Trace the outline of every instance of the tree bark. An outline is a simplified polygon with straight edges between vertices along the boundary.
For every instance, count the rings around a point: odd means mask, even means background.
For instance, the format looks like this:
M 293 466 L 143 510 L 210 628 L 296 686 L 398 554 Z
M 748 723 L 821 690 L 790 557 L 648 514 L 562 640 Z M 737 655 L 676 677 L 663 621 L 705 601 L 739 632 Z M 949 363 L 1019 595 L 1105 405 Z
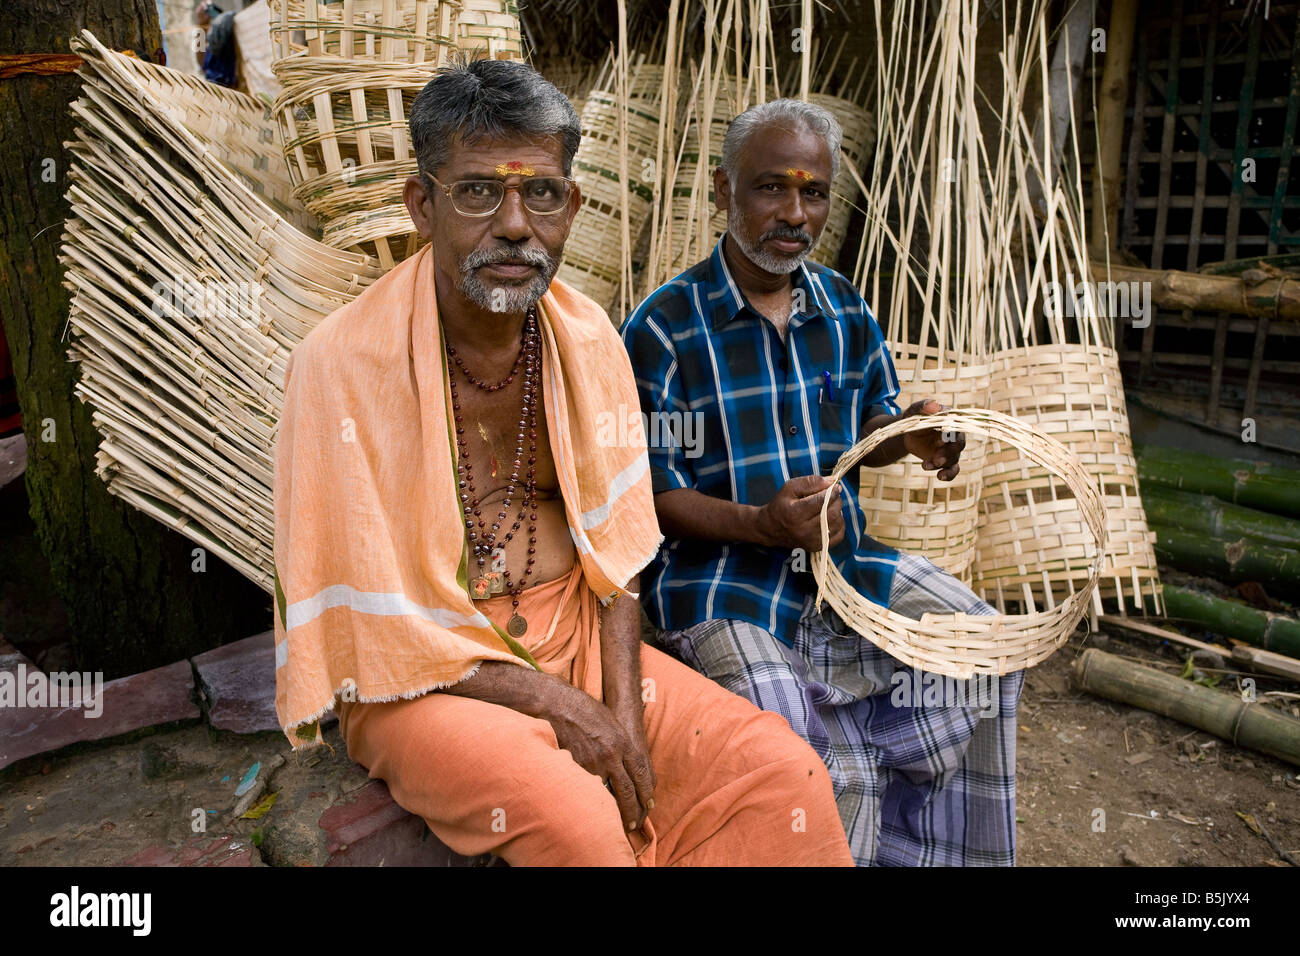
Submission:
M 79 669 L 104 671 L 106 679 L 164 664 L 269 627 L 270 601 L 264 592 L 209 553 L 203 573 L 192 570 L 196 545 L 112 496 L 94 472 L 99 435 L 91 424 L 91 408 L 72 397 L 76 366 L 67 359 L 68 298 L 57 257 L 65 217 L 68 157 L 62 146 L 75 126 L 67 104 L 79 94 L 79 78 L 69 75 L 19 75 L 0 82 L 0 312 L 12 354 L 29 455 L 25 481 L 38 540 L 50 564 L 54 588 L 66 606 Z M 113 49 L 129 49 L 145 59 L 153 59 L 162 46 L 155 0 L 7 0 L 0 32 L 0 49 L 7 53 L 69 53 L 68 37 L 86 26 Z

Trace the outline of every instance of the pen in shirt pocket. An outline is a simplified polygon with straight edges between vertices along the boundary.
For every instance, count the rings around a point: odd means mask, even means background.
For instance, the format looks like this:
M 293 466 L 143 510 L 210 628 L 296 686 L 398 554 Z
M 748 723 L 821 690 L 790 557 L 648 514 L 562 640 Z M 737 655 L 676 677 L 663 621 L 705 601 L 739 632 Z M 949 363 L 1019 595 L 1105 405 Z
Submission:
M 823 371 L 822 376 L 824 384 L 824 389 L 819 389 L 819 402 L 821 402 L 823 393 L 827 402 L 834 402 L 834 393 L 832 383 L 832 377 L 830 371 Z

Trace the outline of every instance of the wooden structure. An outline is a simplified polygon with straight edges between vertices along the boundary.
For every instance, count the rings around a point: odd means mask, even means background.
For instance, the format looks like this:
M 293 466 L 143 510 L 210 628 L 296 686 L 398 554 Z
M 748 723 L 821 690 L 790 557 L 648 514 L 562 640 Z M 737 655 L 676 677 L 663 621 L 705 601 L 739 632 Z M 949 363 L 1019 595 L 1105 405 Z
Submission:
M 1297 158 L 1297 129 L 1300 116 L 1300 3 L 1233 4 L 1226 0 L 1196 4 L 1180 0 L 1164 4 L 1116 0 L 1113 9 L 1137 8 L 1132 37 L 1111 31 L 1112 50 L 1131 46 L 1126 99 L 1118 103 L 1098 92 L 1099 110 L 1090 111 L 1093 82 L 1085 82 L 1080 126 L 1086 133 L 1083 155 L 1091 158 L 1093 121 L 1101 132 L 1103 164 L 1111 153 L 1117 166 L 1110 185 L 1116 225 L 1109 251 L 1115 281 L 1153 281 L 1151 314 L 1138 323 L 1117 316 L 1117 341 L 1132 397 L 1159 410 L 1239 438 L 1252 421 L 1257 443 L 1300 453 L 1300 417 L 1295 414 L 1300 276 L 1300 162 Z M 1130 272 L 1138 265 L 1155 270 L 1155 275 Z M 1119 70 L 1107 54 L 1106 70 Z

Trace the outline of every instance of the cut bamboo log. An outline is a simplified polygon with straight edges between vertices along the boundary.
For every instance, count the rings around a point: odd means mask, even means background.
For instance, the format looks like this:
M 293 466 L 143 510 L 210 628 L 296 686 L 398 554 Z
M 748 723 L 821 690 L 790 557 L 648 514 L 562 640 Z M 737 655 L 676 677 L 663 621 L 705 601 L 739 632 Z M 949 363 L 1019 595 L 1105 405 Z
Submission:
M 1246 642 L 1254 646 L 1300 659 L 1300 621 L 1190 589 L 1166 584 L 1163 590 L 1167 616 L 1172 619 L 1190 621 L 1218 634 Z
M 1144 445 L 1136 447 L 1139 480 L 1144 487 L 1151 483 L 1214 496 L 1222 500 L 1276 514 L 1300 518 L 1300 471 L 1245 459 L 1229 459 L 1163 446 Z
M 1095 695 L 1166 716 L 1243 747 L 1254 749 L 1295 765 L 1300 765 L 1300 721 L 1263 705 L 1182 679 L 1095 649 L 1087 649 L 1075 663 L 1072 676 L 1077 687 Z
M 1300 520 L 1228 503 L 1213 496 L 1194 493 L 1152 483 L 1143 489 L 1141 497 L 1148 521 L 1185 531 L 1211 535 L 1232 540 L 1245 536 L 1278 545 L 1300 550 Z
M 1231 582 L 1256 581 L 1281 594 L 1292 596 L 1300 594 L 1300 553 L 1270 544 L 1249 536 L 1222 538 L 1158 524 L 1153 521 L 1148 526 L 1156 533 L 1155 552 L 1161 561 L 1191 573 L 1214 577 Z
M 1186 272 L 1179 270 L 1158 270 L 1094 261 L 1092 267 L 1097 277 L 1108 277 L 1111 282 L 1141 282 L 1150 284 L 1152 301 L 1155 305 L 1172 310 L 1188 310 L 1219 312 L 1284 321 L 1300 321 L 1300 279 L 1283 276 L 1270 276 L 1262 281 L 1251 283 L 1239 277 Z

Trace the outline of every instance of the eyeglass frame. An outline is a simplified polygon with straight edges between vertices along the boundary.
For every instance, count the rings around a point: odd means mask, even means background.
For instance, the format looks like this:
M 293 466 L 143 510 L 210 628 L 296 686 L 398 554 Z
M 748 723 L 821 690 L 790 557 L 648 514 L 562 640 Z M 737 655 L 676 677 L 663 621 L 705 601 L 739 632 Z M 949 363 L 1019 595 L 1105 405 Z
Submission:
M 442 184 L 432 174 L 421 172 L 421 177 L 430 180 L 440 188 L 457 214 L 469 218 L 485 218 L 496 214 L 504 203 L 507 192 L 512 190 L 519 191 L 525 183 L 538 179 L 560 179 L 570 186 L 569 197 L 578 185 L 574 178 L 563 176 L 537 176 L 525 177 L 515 184 L 507 184 L 501 180 L 487 179 L 468 179 L 455 181 L 451 184 Z M 463 213 L 456 205 L 451 196 L 452 187 L 463 183 L 499 183 L 503 191 L 497 206 L 490 211 L 482 213 Z M 555 215 L 564 211 L 568 204 L 568 196 L 562 206 L 550 212 L 538 212 L 529 208 L 520 193 L 521 205 L 530 215 L 543 216 Z

